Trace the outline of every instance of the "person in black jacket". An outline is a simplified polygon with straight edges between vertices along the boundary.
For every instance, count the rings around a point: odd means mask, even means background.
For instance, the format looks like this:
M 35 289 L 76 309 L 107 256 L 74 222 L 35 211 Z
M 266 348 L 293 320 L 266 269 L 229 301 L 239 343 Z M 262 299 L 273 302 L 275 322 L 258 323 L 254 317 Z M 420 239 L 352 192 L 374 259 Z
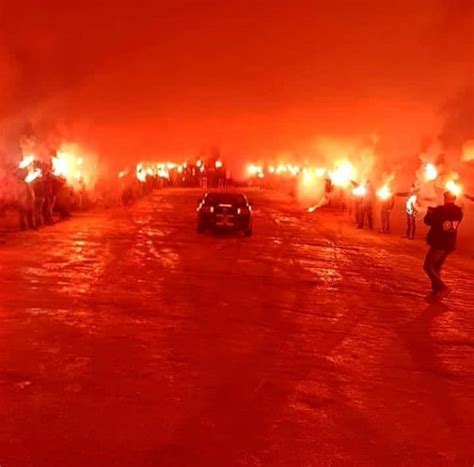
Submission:
M 444 193 L 444 205 L 440 205 L 435 208 L 429 207 L 424 220 L 425 224 L 429 225 L 430 229 L 427 236 L 427 242 L 430 247 L 426 255 L 424 263 L 424 269 L 431 281 L 432 285 L 432 292 L 428 298 L 441 299 L 446 297 L 451 291 L 441 279 L 441 269 L 446 259 L 456 246 L 457 232 L 459 224 L 464 216 L 461 208 L 455 204 L 456 196 L 448 191 Z

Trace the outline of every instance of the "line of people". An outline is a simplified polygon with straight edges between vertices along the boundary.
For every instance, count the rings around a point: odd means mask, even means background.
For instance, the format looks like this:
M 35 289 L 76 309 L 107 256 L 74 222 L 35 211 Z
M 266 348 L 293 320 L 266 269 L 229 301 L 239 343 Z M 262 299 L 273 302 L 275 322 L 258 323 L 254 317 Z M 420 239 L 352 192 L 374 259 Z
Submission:
M 405 207 L 406 229 L 404 238 L 411 240 L 415 238 L 417 227 L 417 223 L 421 209 L 419 192 L 414 185 L 409 192 L 403 192 L 391 193 L 378 201 L 380 212 L 380 226 L 379 233 L 388 234 L 391 232 L 391 214 L 395 206 L 395 197 L 401 197 L 405 199 Z M 355 212 L 355 221 L 357 229 L 362 229 L 367 225 L 368 229 L 373 231 L 374 225 L 373 215 L 376 197 L 375 192 L 369 181 L 364 187 L 364 192 L 363 196 L 355 196 L 354 200 Z M 474 196 L 466 194 L 465 198 L 474 202 Z M 422 198 L 423 201 L 435 201 L 431 198 Z
M 20 230 L 38 229 L 45 226 L 54 224 L 56 214 L 63 220 L 69 218 L 72 202 L 73 191 L 67 184 L 65 178 L 54 175 L 45 165 L 41 165 L 41 171 L 42 175 L 31 181 L 25 181 L 27 171 L 18 169 L 14 175 L 11 185 L 11 193 L 4 207 L 17 210 L 18 214 L 18 222 Z
M 429 228 L 426 240 L 429 248 L 424 261 L 423 268 L 431 282 L 431 291 L 426 298 L 430 303 L 442 300 L 451 293 L 451 288 L 447 286 L 441 277 L 442 268 L 449 255 L 455 250 L 459 225 L 463 218 L 463 212 L 460 206 L 456 205 L 456 196 L 447 190 L 444 194 L 444 204 L 428 208 L 423 220 Z M 415 238 L 417 219 L 418 214 L 421 209 L 419 202 L 419 193 L 414 185 L 410 192 L 391 194 L 380 201 L 380 213 L 381 227 L 380 232 L 386 234 L 390 233 L 390 216 L 395 204 L 395 196 L 401 196 L 406 197 L 405 208 L 407 228 L 406 233 L 406 238 L 411 240 Z M 375 194 L 369 182 L 367 183 L 363 195 L 355 198 L 355 210 L 357 227 L 362 229 L 366 221 L 370 230 L 373 226 L 372 214 Z M 474 196 L 465 194 L 465 198 L 474 202 Z M 424 201 L 434 201 L 431 199 L 423 198 Z

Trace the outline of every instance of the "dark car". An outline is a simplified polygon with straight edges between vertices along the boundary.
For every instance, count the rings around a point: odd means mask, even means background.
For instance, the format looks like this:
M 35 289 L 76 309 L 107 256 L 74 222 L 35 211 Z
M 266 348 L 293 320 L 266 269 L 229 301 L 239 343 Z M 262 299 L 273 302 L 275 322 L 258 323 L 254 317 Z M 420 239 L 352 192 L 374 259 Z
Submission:
M 209 192 L 200 200 L 197 210 L 197 229 L 198 233 L 202 233 L 206 230 L 211 229 L 216 229 L 241 231 L 247 236 L 252 235 L 252 207 L 245 195 L 241 193 L 227 192 Z

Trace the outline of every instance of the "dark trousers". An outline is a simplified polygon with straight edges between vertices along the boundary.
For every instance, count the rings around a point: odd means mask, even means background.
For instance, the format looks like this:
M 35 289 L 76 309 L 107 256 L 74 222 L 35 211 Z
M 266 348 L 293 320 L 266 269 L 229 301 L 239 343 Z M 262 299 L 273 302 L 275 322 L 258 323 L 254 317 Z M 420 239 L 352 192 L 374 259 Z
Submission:
M 46 197 L 45 200 L 43 207 L 43 216 L 45 224 L 52 224 L 53 222 L 53 218 L 54 198 L 52 197 Z
M 360 204 L 356 204 L 355 207 L 355 221 L 358 227 L 359 225 L 360 227 L 361 217 L 361 212 L 362 208 L 361 208 Z
M 44 213 L 44 209 L 45 199 L 43 198 L 38 197 L 35 201 L 35 222 L 37 227 L 43 227 L 45 224 Z
M 390 211 L 382 208 L 381 213 L 381 232 L 384 233 L 389 233 L 390 231 Z
M 19 208 L 19 225 L 21 230 L 34 229 L 36 229 L 35 216 L 34 210 L 32 207 L 31 209 Z
M 364 226 L 366 216 L 369 229 L 373 229 L 373 225 L 372 208 L 370 207 L 365 207 L 363 206 L 360 211 L 359 222 L 359 228 L 363 228 Z
M 444 263 L 450 252 L 445 250 L 436 249 L 431 246 L 426 255 L 424 263 L 424 269 L 431 281 L 432 285 L 433 292 L 437 292 L 447 287 L 441 278 L 441 270 Z
M 412 239 L 416 238 L 415 237 L 416 229 L 416 217 L 413 215 L 407 213 L 406 217 L 407 223 L 407 229 L 406 234 L 407 238 Z

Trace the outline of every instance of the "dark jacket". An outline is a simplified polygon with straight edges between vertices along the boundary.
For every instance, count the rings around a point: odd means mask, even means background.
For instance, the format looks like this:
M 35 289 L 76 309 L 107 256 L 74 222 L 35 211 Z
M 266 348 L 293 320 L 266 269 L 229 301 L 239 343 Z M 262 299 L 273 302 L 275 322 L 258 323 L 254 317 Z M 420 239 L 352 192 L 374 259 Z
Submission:
M 424 220 L 425 223 L 431 227 L 427 236 L 427 243 L 434 248 L 447 251 L 451 251 L 455 249 L 456 245 L 457 232 L 458 226 L 464 216 L 461 208 L 454 204 L 446 204 L 433 208 L 429 208 Z

